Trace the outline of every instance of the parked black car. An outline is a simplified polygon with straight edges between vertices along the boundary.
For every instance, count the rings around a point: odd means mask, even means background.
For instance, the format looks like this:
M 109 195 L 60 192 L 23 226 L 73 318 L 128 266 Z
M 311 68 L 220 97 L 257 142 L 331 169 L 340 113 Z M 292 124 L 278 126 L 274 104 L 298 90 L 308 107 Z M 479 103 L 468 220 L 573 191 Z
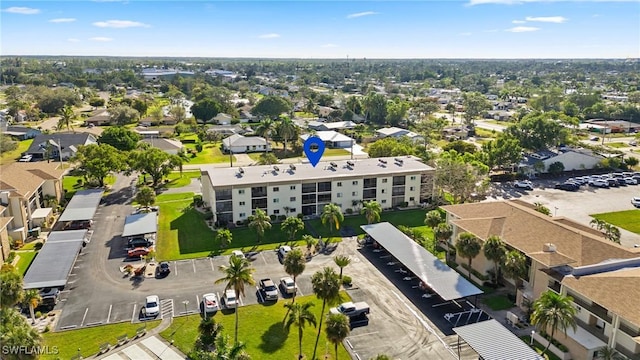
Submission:
M 169 263 L 165 261 L 161 262 L 160 262 L 156 270 L 157 272 L 158 277 L 164 277 L 168 275 L 171 271 Z
M 579 189 L 579 185 L 574 183 L 560 183 L 555 185 L 555 188 L 558 189 L 569 191 L 576 191 Z
M 127 248 L 132 249 L 140 247 L 149 247 L 153 245 L 153 242 L 149 240 L 142 238 L 133 238 L 135 239 L 130 239 L 127 244 Z

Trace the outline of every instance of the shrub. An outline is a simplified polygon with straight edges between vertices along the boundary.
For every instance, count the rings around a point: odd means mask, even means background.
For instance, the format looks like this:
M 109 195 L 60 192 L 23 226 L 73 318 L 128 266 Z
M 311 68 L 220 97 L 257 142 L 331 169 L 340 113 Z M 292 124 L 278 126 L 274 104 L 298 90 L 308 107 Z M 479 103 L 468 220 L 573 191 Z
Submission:
M 16 253 L 13 251 L 11 251 L 8 256 L 6 262 L 8 263 L 12 263 L 14 260 L 16 256 Z
M 352 208 L 348 208 L 345 210 L 345 214 L 349 215 L 353 214 L 353 210 Z
M 43 332 L 46 333 L 50 332 L 50 330 L 51 330 L 49 325 L 47 325 L 44 330 Z
M 196 195 L 195 195 L 193 199 L 194 205 L 198 207 L 202 206 L 204 203 L 202 195 L 198 195 L 200 194 Z
M 404 202 L 400 204 L 400 208 L 401 207 L 405 208 L 403 207 L 408 207 L 408 202 Z
M 206 212 L 203 216 L 206 221 L 212 220 L 213 218 L 213 213 L 209 211 L 207 212 Z
M 272 222 L 276 220 L 277 219 L 276 215 L 273 214 L 269 216 Z
M 37 318 L 41 318 L 42 317 L 42 313 L 40 311 L 36 311 L 35 313 L 35 317 Z
M 242 220 L 238 220 L 237 222 L 236 220 L 236 224 L 237 226 L 241 226 L 243 225 L 243 221 Z
M 198 142 L 195 146 L 196 151 L 198 152 L 202 152 L 203 148 L 203 147 L 202 143 Z
M 285 215 L 279 215 L 278 217 L 278 221 L 283 221 L 288 217 Z
M 296 216 L 298 217 L 296 218 L 303 219 L 304 215 L 302 213 L 298 213 Z
M 34 245 L 34 249 L 36 250 L 40 250 L 43 246 L 43 243 L 41 242 L 36 242 Z
M 352 284 L 352 278 L 350 276 L 344 275 L 342 278 L 342 284 L 346 286 L 347 286 Z
M 83 181 L 84 180 L 80 178 L 76 180 L 77 187 L 78 186 L 82 186 Z

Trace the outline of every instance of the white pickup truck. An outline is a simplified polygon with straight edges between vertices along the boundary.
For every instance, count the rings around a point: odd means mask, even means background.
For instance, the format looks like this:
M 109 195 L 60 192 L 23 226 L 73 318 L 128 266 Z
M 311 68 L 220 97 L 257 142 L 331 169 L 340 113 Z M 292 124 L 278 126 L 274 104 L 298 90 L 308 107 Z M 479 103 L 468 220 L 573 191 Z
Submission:
M 349 317 L 353 317 L 358 316 L 362 314 L 369 314 L 370 310 L 369 305 L 365 302 L 359 302 L 355 303 L 351 302 L 346 302 L 341 304 L 337 307 L 330 309 L 330 313 L 335 314 L 341 313 Z

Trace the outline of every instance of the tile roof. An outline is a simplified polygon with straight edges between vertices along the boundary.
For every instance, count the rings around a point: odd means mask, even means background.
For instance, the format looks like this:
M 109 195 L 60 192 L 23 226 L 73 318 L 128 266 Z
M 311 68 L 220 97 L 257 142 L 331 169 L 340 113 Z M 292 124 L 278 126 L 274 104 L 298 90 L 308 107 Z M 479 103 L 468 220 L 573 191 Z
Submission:
M 0 229 L 2 229 L 4 228 L 12 221 L 13 217 L 0 217 Z
M 41 162 L 16 162 L 0 167 L 0 173 L 2 176 L 2 181 L 0 181 L 0 190 L 12 190 L 23 196 L 27 196 L 33 192 L 37 191 L 38 187 L 46 180 L 56 179 L 60 179 L 66 170 L 59 169 L 59 163 L 55 162 L 48 163 L 43 161 Z

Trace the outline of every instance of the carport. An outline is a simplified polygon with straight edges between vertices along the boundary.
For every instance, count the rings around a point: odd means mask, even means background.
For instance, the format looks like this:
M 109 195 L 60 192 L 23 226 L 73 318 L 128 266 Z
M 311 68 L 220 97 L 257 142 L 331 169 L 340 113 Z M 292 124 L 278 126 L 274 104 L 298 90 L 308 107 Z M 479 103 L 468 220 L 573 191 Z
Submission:
M 155 234 L 157 231 L 158 222 L 157 221 L 157 212 L 151 212 L 149 213 L 141 213 L 127 216 L 125 219 L 124 229 L 123 230 L 122 237 L 132 237 L 138 235 Z
M 24 289 L 32 289 L 52 287 L 62 287 L 66 285 L 68 277 L 71 271 L 83 244 L 87 230 L 73 230 L 69 231 L 57 231 L 51 232 L 46 242 L 35 258 L 24 277 L 23 286 Z
M 60 222 L 84 221 L 93 219 L 93 218 L 98 207 L 104 191 L 100 189 L 91 189 L 89 190 L 81 190 L 76 192 L 76 193 L 69 202 L 58 220 Z
M 460 337 L 465 342 L 479 355 L 480 359 L 487 360 L 520 359 L 518 360 L 543 360 L 544 358 L 538 354 L 518 337 L 493 318 L 490 320 L 455 328 L 453 329 L 458 336 L 458 358 L 460 358 Z
M 361 228 L 427 286 L 435 292 L 445 301 L 452 301 L 484 293 L 453 269 L 418 244 L 388 222 L 383 222 L 378 224 L 362 225 Z

